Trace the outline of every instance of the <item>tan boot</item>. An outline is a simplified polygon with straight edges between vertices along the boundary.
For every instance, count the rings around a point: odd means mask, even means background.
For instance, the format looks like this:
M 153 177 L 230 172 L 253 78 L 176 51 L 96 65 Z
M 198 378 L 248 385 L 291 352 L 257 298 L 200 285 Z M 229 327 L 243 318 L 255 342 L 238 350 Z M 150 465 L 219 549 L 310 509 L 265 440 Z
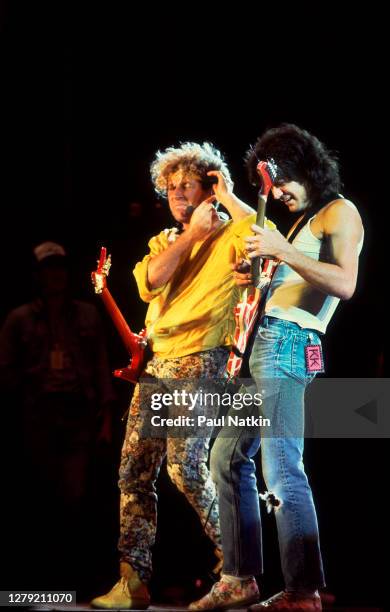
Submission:
M 133 569 L 129 563 L 120 562 L 120 579 L 107 594 L 103 595 L 92 600 L 90 605 L 95 608 L 106 609 L 135 609 L 142 610 L 147 609 L 150 603 L 150 596 L 146 584 L 141 581 L 137 572 Z

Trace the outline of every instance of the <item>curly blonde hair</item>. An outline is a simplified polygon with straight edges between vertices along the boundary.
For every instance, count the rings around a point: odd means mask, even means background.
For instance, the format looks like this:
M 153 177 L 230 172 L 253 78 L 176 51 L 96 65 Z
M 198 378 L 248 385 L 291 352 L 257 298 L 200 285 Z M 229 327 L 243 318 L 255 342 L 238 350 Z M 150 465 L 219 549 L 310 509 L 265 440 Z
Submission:
M 181 143 L 180 148 L 169 147 L 163 151 L 158 151 L 155 158 L 150 167 L 152 180 L 156 191 L 159 195 L 166 196 L 169 176 L 180 170 L 184 173 L 198 175 L 205 189 L 213 183 L 213 177 L 208 177 L 207 172 L 211 170 L 216 170 L 221 172 L 226 182 L 231 185 L 232 181 L 228 168 L 220 151 L 215 148 L 211 143 L 207 142 L 200 144 L 192 142 Z

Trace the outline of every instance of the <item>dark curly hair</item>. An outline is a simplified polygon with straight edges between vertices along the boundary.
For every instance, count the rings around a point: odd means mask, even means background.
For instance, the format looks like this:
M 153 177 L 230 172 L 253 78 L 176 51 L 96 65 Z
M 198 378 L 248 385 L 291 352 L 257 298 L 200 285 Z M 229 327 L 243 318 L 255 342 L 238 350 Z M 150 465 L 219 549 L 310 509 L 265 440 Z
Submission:
M 304 185 L 313 208 L 320 208 L 332 199 L 337 198 L 342 185 L 339 173 L 338 159 L 335 153 L 328 150 L 315 136 L 293 124 L 284 123 L 275 128 L 268 129 L 256 142 L 246 154 L 245 159 L 250 181 L 253 185 L 259 185 L 259 178 L 256 169 L 259 160 L 274 159 L 280 169 L 280 173 L 276 184 L 284 182 L 295 181 Z

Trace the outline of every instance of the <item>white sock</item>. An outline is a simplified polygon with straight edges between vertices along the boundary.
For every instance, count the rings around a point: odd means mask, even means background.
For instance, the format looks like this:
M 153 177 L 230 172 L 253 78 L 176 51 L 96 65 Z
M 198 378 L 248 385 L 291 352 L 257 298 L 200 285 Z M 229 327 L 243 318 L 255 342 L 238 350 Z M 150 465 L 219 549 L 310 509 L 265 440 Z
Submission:
M 228 575 L 223 573 L 221 577 L 225 582 L 229 582 L 231 584 L 238 584 L 243 581 L 250 579 L 253 579 L 254 577 L 253 575 L 237 576 Z

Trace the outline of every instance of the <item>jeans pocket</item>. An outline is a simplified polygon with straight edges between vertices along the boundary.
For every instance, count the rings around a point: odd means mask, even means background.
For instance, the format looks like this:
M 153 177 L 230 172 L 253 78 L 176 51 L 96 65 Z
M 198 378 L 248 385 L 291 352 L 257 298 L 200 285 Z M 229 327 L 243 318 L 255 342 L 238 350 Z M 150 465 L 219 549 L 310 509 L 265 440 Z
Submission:
M 280 339 L 283 335 L 279 329 L 275 327 L 265 327 L 261 325 L 258 328 L 257 333 L 258 337 L 262 340 L 267 341 L 274 342 Z
M 316 374 L 315 372 L 308 372 L 306 364 L 305 349 L 309 340 L 309 334 L 299 332 L 291 335 L 289 345 L 287 352 L 280 361 L 280 366 L 286 375 L 287 374 L 306 386 L 315 378 Z M 317 336 L 314 340 L 316 343 L 321 341 Z

